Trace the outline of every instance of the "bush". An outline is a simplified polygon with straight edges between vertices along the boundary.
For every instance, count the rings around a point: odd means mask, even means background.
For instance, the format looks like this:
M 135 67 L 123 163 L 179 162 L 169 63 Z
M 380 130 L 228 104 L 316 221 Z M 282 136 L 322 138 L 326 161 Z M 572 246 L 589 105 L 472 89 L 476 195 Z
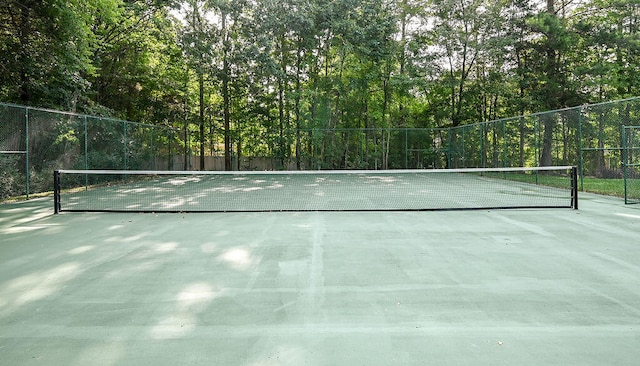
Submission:
M 17 165 L 20 160 L 20 156 L 14 155 L 0 155 L 0 200 L 4 200 L 10 197 L 20 195 L 23 190 L 25 180 L 24 175 L 20 173 L 19 169 L 17 169 Z

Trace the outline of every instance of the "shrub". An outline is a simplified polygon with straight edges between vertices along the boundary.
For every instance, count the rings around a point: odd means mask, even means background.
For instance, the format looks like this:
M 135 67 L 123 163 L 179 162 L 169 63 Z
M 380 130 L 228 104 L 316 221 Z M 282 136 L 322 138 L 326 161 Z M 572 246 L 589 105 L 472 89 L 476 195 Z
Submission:
M 14 155 L 0 155 L 0 200 L 4 200 L 10 197 L 20 195 L 23 189 L 25 180 L 24 175 L 17 169 L 17 165 L 20 160 L 20 156 Z

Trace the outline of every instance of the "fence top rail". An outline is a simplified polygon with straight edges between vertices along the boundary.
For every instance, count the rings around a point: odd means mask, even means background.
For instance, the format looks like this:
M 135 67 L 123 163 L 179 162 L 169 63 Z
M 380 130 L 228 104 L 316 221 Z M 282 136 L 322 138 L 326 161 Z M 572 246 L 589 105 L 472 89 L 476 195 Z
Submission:
M 449 129 L 445 127 L 435 128 L 425 128 L 403 127 L 392 127 L 388 128 L 382 127 L 355 128 L 335 128 L 320 127 L 316 128 L 310 128 L 290 129 L 293 131 L 297 130 L 303 132 L 317 132 L 330 131 L 334 132 L 353 131 L 421 131 L 425 132 L 438 131 L 445 131 Z
M 5 107 L 9 107 L 23 109 L 26 111 L 35 111 L 42 112 L 51 113 L 81 118 L 86 118 L 95 119 L 114 122 L 120 122 L 144 127 L 161 128 L 169 129 L 178 131 L 176 129 L 170 126 L 166 126 L 150 124 L 146 123 L 129 121 L 116 118 L 84 114 L 65 111 L 50 109 L 34 107 L 27 106 L 0 102 L 0 106 Z
M 523 115 L 502 118 L 483 122 L 479 122 L 462 125 L 453 127 L 443 128 L 453 130 L 461 128 L 468 128 L 471 126 L 475 126 L 493 124 L 503 122 L 508 122 L 522 119 L 527 118 L 538 117 L 544 115 L 565 112 L 574 111 L 578 111 L 582 112 L 585 108 L 596 107 L 606 105 L 616 104 L 635 101 L 640 101 L 640 97 L 634 97 L 618 100 L 605 102 L 601 102 L 592 104 L 584 104 L 579 106 L 569 107 L 565 108 L 534 113 Z
M 476 126 L 486 125 L 517 120 L 525 118 L 537 117 L 548 114 L 578 110 L 581 111 L 586 108 L 604 105 L 616 104 L 633 101 L 640 101 L 640 96 L 613 101 L 603 102 L 591 104 L 584 104 L 580 106 L 569 107 L 561 109 L 540 112 L 524 115 L 508 117 L 489 121 L 472 123 L 458 126 L 427 128 L 404 128 L 400 127 L 384 128 L 343 128 L 339 129 L 331 128 L 303 128 L 298 130 L 302 132 L 325 131 L 378 131 L 382 130 L 389 131 L 404 131 L 408 130 L 415 131 L 447 131 Z M 146 127 L 169 129 L 175 131 L 179 130 L 170 126 L 166 126 L 123 120 L 118 118 L 97 116 L 77 113 L 44 108 L 32 107 L 8 103 L 0 102 L 0 106 L 18 108 L 35 111 L 60 114 L 82 118 L 88 118 L 116 122 L 121 122 L 134 125 Z M 623 126 L 630 127 L 640 128 L 637 126 Z

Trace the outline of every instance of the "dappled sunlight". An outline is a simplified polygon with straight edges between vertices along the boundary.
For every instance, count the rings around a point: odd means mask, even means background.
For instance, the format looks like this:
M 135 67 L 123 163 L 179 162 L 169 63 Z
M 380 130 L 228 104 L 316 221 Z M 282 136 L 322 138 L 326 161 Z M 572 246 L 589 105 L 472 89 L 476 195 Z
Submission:
M 135 235 L 128 237 L 121 237 L 119 236 L 107 238 L 105 241 L 111 243 L 128 243 L 137 242 L 146 237 L 150 234 L 146 233 L 140 233 L 142 234 Z
M 162 266 L 168 261 L 162 260 L 149 259 L 147 260 L 137 261 L 134 266 L 129 267 L 126 271 L 120 270 L 112 271 L 104 275 L 104 279 L 115 279 L 117 280 L 122 279 L 126 280 L 138 274 L 142 275 L 153 272 Z
M 261 187 L 250 187 L 242 189 L 243 192 L 245 192 L 258 191 L 264 189 Z
M 205 311 L 210 303 L 221 294 L 221 291 L 215 290 L 211 284 L 204 282 L 197 282 L 186 286 L 183 290 L 176 295 L 176 313 L 172 314 L 161 320 L 150 331 L 151 336 L 155 339 L 174 339 L 183 337 L 197 326 L 198 314 Z
M 231 248 L 220 255 L 218 258 L 219 259 L 225 262 L 235 269 L 244 271 L 250 268 L 255 264 L 259 262 L 259 260 L 252 257 L 250 251 L 244 248 Z
M 74 248 L 68 251 L 67 253 L 71 255 L 77 255 L 85 253 L 95 249 L 95 246 L 91 245 L 87 245 L 89 246 L 82 246 Z
M 186 176 L 182 177 L 177 177 L 168 179 L 167 181 L 163 183 L 163 184 L 175 186 L 183 185 L 192 182 L 198 182 L 202 180 L 201 177 L 197 176 L 189 177 Z
M 39 220 L 52 215 L 53 209 L 49 210 L 39 210 L 36 212 L 30 214 L 26 217 L 13 221 L 14 224 L 22 224 Z
M 17 207 L 7 208 L 3 208 L 2 212 L 5 214 L 16 214 L 28 212 L 33 210 L 29 207 L 23 207 L 15 206 Z
M 252 357 L 252 359 L 246 364 L 249 366 L 266 366 L 287 364 L 296 365 L 309 365 L 307 357 L 308 350 L 292 345 L 282 344 L 276 346 L 271 350 Z
M 639 219 L 640 221 L 640 215 L 636 215 L 621 213 L 616 213 L 615 215 L 623 217 L 635 219 Z
M 142 193 L 146 192 L 150 190 L 149 188 L 139 187 L 137 188 L 131 188 L 118 190 L 119 193 L 125 194 L 129 194 Z M 155 191 L 157 191 L 157 189 L 152 189 Z
M 177 295 L 178 309 L 183 312 L 188 311 L 200 311 L 204 310 L 203 306 L 208 304 L 221 293 L 218 291 L 214 291 L 213 287 L 209 284 L 204 282 L 194 283 L 188 286 L 181 292 Z
M 122 341 L 116 341 L 106 340 L 90 346 L 83 347 L 82 351 L 77 354 L 74 364 L 81 365 L 95 365 L 98 359 L 101 366 L 105 366 L 122 364 L 122 360 L 126 355 L 126 344 Z
M 366 176 L 366 179 L 370 182 L 375 182 L 390 183 L 388 184 L 393 183 L 399 180 L 397 177 L 390 175 L 386 175 L 382 176 Z
M 168 209 L 175 209 L 176 207 L 180 207 L 184 205 L 187 201 L 186 199 L 179 197 L 175 197 L 177 198 L 171 198 L 167 200 L 154 204 L 155 208 Z
M 22 306 L 35 301 L 40 300 L 54 294 L 68 282 L 75 278 L 83 272 L 79 263 L 74 262 L 70 262 L 58 266 L 49 270 L 45 270 L 36 272 L 10 280 L 0 285 L 0 298 L 9 311 L 14 311 Z
M 183 337 L 195 328 L 197 318 L 195 314 L 187 313 L 180 313 L 164 319 L 150 330 L 150 334 L 153 339 L 175 339 Z
M 42 200 L 35 200 L 30 202 L 22 202 L 14 204 L 8 204 L 0 207 L 0 234 L 15 234 L 26 233 L 50 228 L 60 226 L 56 224 L 48 224 L 36 223 L 52 216 L 53 212 L 52 206 L 33 206 L 30 204 L 41 204 L 47 202 Z
M 207 191 L 213 192 L 232 193 L 241 192 L 245 192 L 258 191 L 263 190 L 263 187 L 254 186 L 252 187 L 248 187 L 226 186 L 221 186 L 223 187 L 218 187 L 210 189 Z
M 55 227 L 55 225 L 35 225 L 31 226 L 21 226 L 9 227 L 1 229 L 0 228 L 0 233 L 3 234 L 17 234 L 30 232 L 40 230 L 47 229 L 53 227 Z
M 166 242 L 168 243 L 164 243 L 158 244 L 153 246 L 154 250 L 159 253 L 168 253 L 173 252 L 177 250 L 179 246 L 179 243 L 175 242 Z
M 156 270 L 172 260 L 172 256 L 166 254 L 174 253 L 180 249 L 180 244 L 177 242 L 160 242 L 156 244 L 151 243 L 141 246 L 128 255 L 127 259 L 136 263 L 127 271 L 115 271 L 104 277 L 113 278 L 117 278 L 123 276 L 129 276 L 136 273 L 146 273 Z
M 269 186 L 265 187 L 271 189 L 276 189 L 283 188 L 284 186 L 284 185 L 278 182 L 275 182 Z
M 200 247 L 202 253 L 209 254 L 214 253 L 217 251 L 218 247 L 218 245 L 214 243 L 210 242 L 211 243 L 203 243 Z

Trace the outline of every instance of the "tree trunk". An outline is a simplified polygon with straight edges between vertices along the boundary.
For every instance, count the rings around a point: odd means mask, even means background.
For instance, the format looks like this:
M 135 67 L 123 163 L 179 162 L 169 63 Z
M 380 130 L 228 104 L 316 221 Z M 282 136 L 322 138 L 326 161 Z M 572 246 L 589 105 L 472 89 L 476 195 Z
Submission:
M 540 161 L 540 166 L 551 166 L 553 163 L 553 135 L 555 123 L 555 119 L 553 117 L 553 113 L 549 113 L 542 116 L 541 118 L 543 121 L 544 130 L 543 135 L 543 143 L 541 156 Z
M 296 61 L 296 82 L 295 105 L 295 122 L 296 128 L 295 145 L 296 165 L 296 169 L 299 170 L 301 169 L 301 130 L 300 132 L 301 124 L 300 126 L 301 118 L 300 104 L 301 96 L 301 77 L 302 51 L 302 40 L 298 38 L 298 45 Z
M 223 101 L 224 137 L 225 159 L 225 170 L 228 171 L 232 170 L 232 154 L 230 134 L 230 106 L 229 83 L 229 64 L 228 60 L 229 44 L 228 36 L 226 26 L 226 19 L 227 15 L 223 12 L 221 16 L 222 22 L 223 44 L 223 66 L 222 85 Z
M 29 105 L 31 97 L 29 83 L 29 62 L 30 56 L 28 55 L 29 43 L 30 43 L 29 38 L 32 32 L 30 18 L 30 6 L 20 6 L 20 15 L 21 23 L 19 36 L 20 50 L 18 57 L 20 60 L 20 80 L 19 93 L 22 104 Z
M 204 75 L 201 69 L 198 76 L 199 80 L 199 139 L 200 147 L 199 145 L 200 157 L 199 170 L 205 170 L 205 129 L 204 112 L 205 108 L 204 103 Z
M 552 153 L 553 145 L 553 132 L 555 121 L 551 115 L 542 115 L 544 132 L 543 133 L 543 143 L 540 161 L 540 166 L 550 166 L 553 161 Z M 556 50 L 551 46 L 554 44 L 554 34 L 550 32 L 547 48 L 547 78 L 551 79 L 558 74 L 557 54 Z M 547 13 L 551 16 L 555 16 L 555 0 L 547 0 Z M 554 101 L 558 99 L 558 90 L 547 90 L 547 97 Z M 555 108 L 558 106 L 550 103 L 549 107 Z M 558 88 L 552 85 L 551 87 Z
M 520 117 L 519 132 L 519 166 L 524 167 L 525 165 L 525 140 L 526 126 L 524 117 Z
M 285 160 L 289 154 L 289 149 L 286 142 L 285 128 L 288 124 L 286 122 L 286 118 L 285 90 L 287 86 L 287 68 L 286 45 L 286 39 L 284 35 L 279 36 L 280 50 L 280 72 L 282 73 L 278 78 L 277 85 L 278 83 L 278 117 L 279 123 L 278 128 L 279 132 L 278 151 L 278 160 L 281 168 L 285 167 Z

